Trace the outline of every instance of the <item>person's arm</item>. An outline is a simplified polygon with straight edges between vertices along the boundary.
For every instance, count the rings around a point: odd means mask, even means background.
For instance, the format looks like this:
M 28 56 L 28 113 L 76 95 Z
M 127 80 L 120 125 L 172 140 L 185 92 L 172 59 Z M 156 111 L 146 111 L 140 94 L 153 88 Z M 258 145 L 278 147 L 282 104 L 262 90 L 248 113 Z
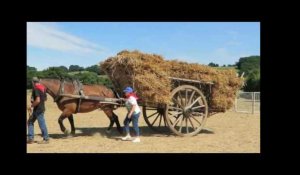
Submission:
M 33 107 L 37 106 L 40 102 L 40 97 L 38 95 L 35 100 L 31 105 L 31 107 Z
M 31 108 L 33 108 L 39 104 L 40 102 L 40 94 L 36 89 L 35 91 L 36 97 L 32 103 L 30 104 L 32 105 L 27 108 L 31 110 L 33 109 Z
M 131 117 L 136 107 L 135 103 L 133 106 L 132 104 L 132 107 L 129 113 L 128 114 L 128 118 L 132 118 Z
M 40 96 L 36 97 L 35 101 L 27 108 L 30 110 L 31 110 L 40 103 L 40 97 L 38 97 Z
M 131 117 L 136 108 L 137 103 L 136 99 L 132 98 L 134 97 L 129 97 L 131 98 L 127 101 L 132 105 L 131 109 L 128 113 L 128 118 L 132 118 Z

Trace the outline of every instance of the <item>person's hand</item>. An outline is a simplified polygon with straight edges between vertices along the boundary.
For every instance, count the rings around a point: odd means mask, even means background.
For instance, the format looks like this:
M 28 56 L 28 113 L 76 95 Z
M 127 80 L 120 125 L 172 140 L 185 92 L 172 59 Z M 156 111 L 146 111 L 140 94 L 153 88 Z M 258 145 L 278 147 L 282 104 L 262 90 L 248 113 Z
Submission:
M 27 110 L 31 112 L 33 111 L 33 108 L 30 106 L 29 107 L 28 105 Z

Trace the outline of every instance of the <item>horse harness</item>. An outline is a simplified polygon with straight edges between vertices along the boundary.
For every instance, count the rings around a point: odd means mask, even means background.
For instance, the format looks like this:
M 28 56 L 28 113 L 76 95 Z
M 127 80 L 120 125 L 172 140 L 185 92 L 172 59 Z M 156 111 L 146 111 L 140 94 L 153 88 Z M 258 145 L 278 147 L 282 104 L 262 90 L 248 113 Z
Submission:
M 84 97 L 84 93 L 83 91 L 82 84 L 79 80 L 75 80 L 74 79 L 73 84 L 75 88 L 75 93 L 76 95 L 80 95 L 80 98 L 78 99 L 75 113 L 78 113 L 79 112 L 81 103 L 82 97 Z
M 76 109 L 75 113 L 78 113 L 80 109 L 81 101 L 84 96 L 83 87 L 82 83 L 78 80 L 73 80 L 73 82 L 72 83 L 75 89 L 74 93 L 76 94 L 74 95 L 80 95 L 80 97 L 77 102 Z M 65 79 L 61 80 L 59 90 L 57 94 L 55 100 L 54 98 L 54 102 L 56 102 L 60 101 L 62 97 L 61 94 L 64 94 L 64 90 L 65 80 L 63 80 Z
M 54 101 L 55 102 L 61 101 L 59 100 L 63 97 L 60 95 L 64 93 L 64 86 L 65 80 L 64 79 L 60 81 L 60 85 L 58 93 L 57 93 L 55 98 Z

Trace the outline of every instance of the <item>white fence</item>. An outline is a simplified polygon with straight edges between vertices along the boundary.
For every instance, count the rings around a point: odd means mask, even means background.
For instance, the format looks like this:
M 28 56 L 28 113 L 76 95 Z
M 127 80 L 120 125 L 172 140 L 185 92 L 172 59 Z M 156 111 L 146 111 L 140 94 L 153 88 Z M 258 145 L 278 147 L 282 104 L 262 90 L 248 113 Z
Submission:
M 252 114 L 256 113 L 260 113 L 260 92 L 239 92 L 236 99 L 235 100 L 235 111 L 237 112 L 248 113 L 252 113 Z

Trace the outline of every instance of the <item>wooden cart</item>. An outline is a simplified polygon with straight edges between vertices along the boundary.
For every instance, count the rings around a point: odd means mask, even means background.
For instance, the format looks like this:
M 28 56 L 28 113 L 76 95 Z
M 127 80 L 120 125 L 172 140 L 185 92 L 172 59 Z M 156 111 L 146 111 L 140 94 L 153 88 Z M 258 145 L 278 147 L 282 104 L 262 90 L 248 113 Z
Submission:
M 170 104 L 152 104 L 150 103 L 142 104 L 143 108 L 143 116 L 148 126 L 154 130 L 159 132 L 163 132 L 169 129 L 174 133 L 180 136 L 192 136 L 198 134 L 202 130 L 209 115 L 213 113 L 213 112 L 209 110 L 209 106 L 208 102 L 211 95 L 212 82 L 205 82 L 196 80 L 186 79 L 181 78 L 169 77 L 172 81 L 171 102 Z
M 211 95 L 212 82 L 206 82 L 195 80 L 172 77 L 169 77 L 172 83 L 171 100 L 170 104 L 160 104 L 142 101 L 138 101 L 139 105 L 142 106 L 142 110 L 145 121 L 150 128 L 154 130 L 159 132 L 163 132 L 169 130 L 176 134 L 180 136 L 192 136 L 198 134 L 203 128 L 208 117 L 211 113 L 213 112 L 209 110 L 209 106 L 208 102 Z M 120 106 L 124 105 L 124 99 L 120 98 L 106 98 L 94 96 L 75 95 L 67 94 L 61 94 L 61 96 L 69 97 L 74 98 L 87 99 L 99 101 L 99 103 L 112 104 Z

